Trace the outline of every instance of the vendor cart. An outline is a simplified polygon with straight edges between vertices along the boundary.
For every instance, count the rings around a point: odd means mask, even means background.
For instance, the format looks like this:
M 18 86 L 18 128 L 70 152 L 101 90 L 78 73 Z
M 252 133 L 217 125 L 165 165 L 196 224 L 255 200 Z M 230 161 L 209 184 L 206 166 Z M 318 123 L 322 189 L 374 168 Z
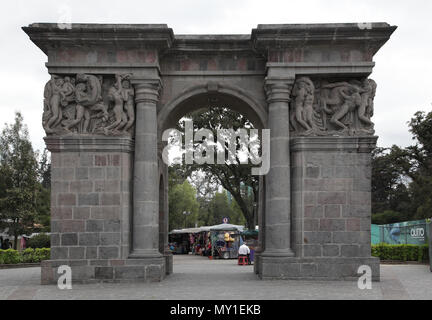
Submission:
M 210 228 L 212 247 L 213 256 L 222 259 L 236 259 L 238 256 L 238 249 L 242 242 L 242 239 L 240 234 L 243 230 L 243 226 L 239 226 L 230 224 L 221 224 Z

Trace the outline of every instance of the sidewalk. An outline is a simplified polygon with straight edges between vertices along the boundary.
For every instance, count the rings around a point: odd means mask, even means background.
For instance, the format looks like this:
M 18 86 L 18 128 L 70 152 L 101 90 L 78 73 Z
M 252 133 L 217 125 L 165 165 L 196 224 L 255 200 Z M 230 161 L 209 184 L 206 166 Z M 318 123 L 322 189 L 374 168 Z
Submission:
M 159 283 L 111 284 L 73 285 L 73 290 L 60 290 L 55 286 L 40 286 L 40 268 L 8 269 L 0 270 L 0 299 L 86 299 L 161 299 L 200 300 L 211 299 L 222 300 L 238 299 L 243 300 L 292 299 L 432 299 L 432 275 L 427 265 L 381 265 L 381 283 L 374 282 L 371 290 L 359 290 L 356 282 L 340 281 L 259 281 L 253 271 L 253 266 L 237 266 L 236 260 L 209 260 L 203 257 L 195 256 L 174 256 L 174 273 Z

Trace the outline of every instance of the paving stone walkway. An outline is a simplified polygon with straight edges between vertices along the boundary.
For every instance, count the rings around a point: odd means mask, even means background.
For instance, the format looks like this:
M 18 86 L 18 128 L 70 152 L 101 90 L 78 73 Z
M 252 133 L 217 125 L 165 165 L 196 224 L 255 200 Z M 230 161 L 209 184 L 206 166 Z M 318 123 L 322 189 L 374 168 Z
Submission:
M 4 269 L 0 270 L 0 299 L 47 299 L 51 300 L 58 299 L 162 299 L 201 300 L 209 299 L 224 300 L 237 299 L 241 300 L 292 299 L 419 299 L 432 299 L 432 275 L 427 265 L 381 265 L 381 283 L 374 282 L 371 290 L 359 290 L 356 281 L 262 281 L 257 279 L 253 272 L 253 266 L 236 266 L 236 260 L 211 260 L 197 256 L 174 256 L 174 273 L 160 283 L 98 284 L 82 285 L 74 284 L 72 290 L 59 290 L 55 285 L 45 286 L 40 285 L 40 268 Z

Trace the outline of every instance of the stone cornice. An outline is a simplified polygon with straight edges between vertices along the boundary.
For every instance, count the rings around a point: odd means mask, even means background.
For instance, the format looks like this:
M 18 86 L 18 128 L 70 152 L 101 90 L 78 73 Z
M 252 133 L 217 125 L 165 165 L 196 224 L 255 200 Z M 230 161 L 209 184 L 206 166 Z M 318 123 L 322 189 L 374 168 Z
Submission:
M 378 136 L 341 137 L 343 136 L 326 136 L 324 137 L 297 137 L 291 138 L 290 143 L 290 148 L 292 152 L 309 151 L 339 151 L 363 153 L 370 153 L 375 149 Z
M 302 46 L 307 45 L 329 43 L 334 45 L 340 43 L 355 42 L 365 44 L 369 43 L 373 48 L 375 53 L 386 42 L 397 27 L 384 23 L 338 23 L 336 24 L 262 24 L 252 31 L 252 40 L 257 49 L 266 49 L 270 47 L 279 48 L 301 44 Z
M 301 75 L 336 75 L 340 74 L 349 75 L 356 75 L 367 76 L 371 74 L 375 64 L 374 62 L 327 62 L 323 63 L 303 62 L 295 62 L 291 63 L 283 62 L 269 62 L 266 64 L 269 75 L 289 72 L 298 76 Z
M 130 153 L 134 151 L 134 139 L 127 137 L 115 137 L 93 136 L 87 136 L 74 135 L 59 137 L 52 136 L 44 138 L 47 148 L 51 152 L 115 152 Z
M 30 38 L 41 50 L 47 54 L 49 48 L 57 48 L 66 46 L 92 46 L 97 45 L 134 48 L 151 48 L 164 49 L 170 47 L 173 41 L 174 37 L 173 31 L 164 24 L 71 24 L 71 28 L 60 28 L 58 24 L 54 23 L 35 23 L 23 28 Z
M 218 52 L 224 52 L 247 51 L 252 52 L 256 49 L 261 50 L 269 48 L 282 48 L 292 46 L 318 45 L 328 43 L 335 45 L 339 43 L 360 43 L 371 48 L 373 55 L 386 42 L 397 27 L 384 23 L 348 23 L 326 24 L 262 24 L 252 30 L 251 35 L 174 35 L 173 30 L 165 24 L 72 24 L 70 29 L 61 29 L 57 23 L 35 23 L 22 28 L 36 45 L 47 54 L 49 48 L 67 46 L 83 46 L 100 45 L 120 47 L 149 48 L 157 48 L 162 50 L 185 51 L 213 52 L 216 44 Z
M 225 53 L 240 52 L 252 52 L 253 49 L 250 35 L 231 35 L 228 34 L 224 35 L 175 35 L 175 39 L 173 44 L 169 51 L 170 53 L 175 52 L 175 53 L 188 52 L 198 52 L 202 54 L 207 52 L 210 53 L 214 53 L 215 49 L 221 54 Z

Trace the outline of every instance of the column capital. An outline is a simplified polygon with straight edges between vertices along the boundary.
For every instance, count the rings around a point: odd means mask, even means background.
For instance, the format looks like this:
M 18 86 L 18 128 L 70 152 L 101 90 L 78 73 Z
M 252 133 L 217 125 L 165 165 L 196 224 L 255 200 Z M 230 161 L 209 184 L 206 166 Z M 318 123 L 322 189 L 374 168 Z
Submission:
M 135 100 L 136 104 L 145 102 L 152 103 L 156 103 L 159 101 L 159 97 L 162 89 L 162 83 L 160 79 L 132 79 L 131 82 L 133 84 L 135 91 Z
M 295 78 L 273 78 L 267 77 L 265 80 L 264 87 L 267 98 L 267 103 L 278 102 L 289 102 L 290 100 L 291 90 L 293 86 Z

